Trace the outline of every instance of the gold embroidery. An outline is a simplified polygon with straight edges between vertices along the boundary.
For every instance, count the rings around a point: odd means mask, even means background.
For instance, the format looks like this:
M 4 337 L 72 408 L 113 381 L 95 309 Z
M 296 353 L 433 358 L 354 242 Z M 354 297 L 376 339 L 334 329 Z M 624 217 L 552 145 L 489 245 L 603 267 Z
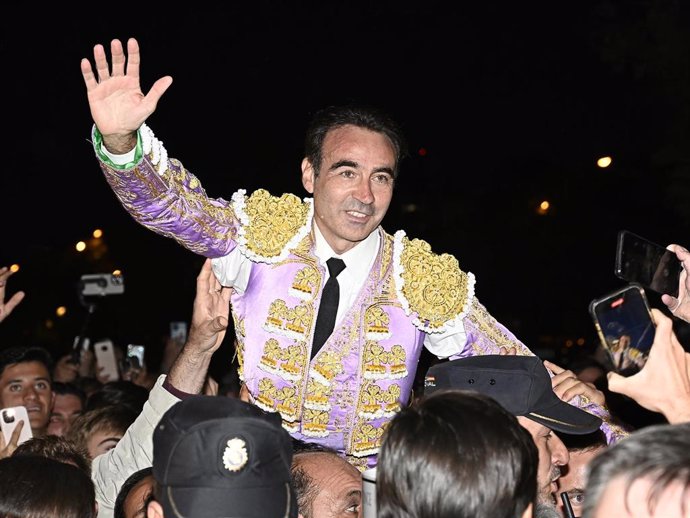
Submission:
M 445 325 L 461 315 L 465 311 L 472 288 L 471 282 L 467 274 L 460 269 L 458 262 L 452 255 L 446 254 L 438 255 L 432 252 L 429 244 L 422 240 L 403 237 L 400 258 L 402 285 L 401 292 L 419 323 L 431 331 L 443 329 Z
M 382 390 L 379 385 L 372 383 L 365 387 L 360 394 L 360 401 L 358 415 L 366 419 L 377 419 L 383 417 L 390 417 L 400 410 L 400 400 L 401 388 L 396 384 L 391 384 L 387 390 Z
M 304 422 L 302 427 L 304 435 L 315 437 L 326 437 L 328 434 L 327 427 L 329 419 L 329 413 L 325 411 L 308 409 L 305 409 L 303 413 Z
M 389 338 L 391 333 L 389 327 L 390 323 L 390 319 L 387 313 L 379 306 L 370 306 L 365 313 L 365 330 L 366 338 L 370 340 L 383 339 Z
M 330 392 L 331 394 L 330 388 L 320 383 L 315 382 L 313 379 L 309 379 L 307 386 L 307 392 L 305 400 L 305 408 L 316 410 L 330 411 L 331 407 L 329 402 Z
M 370 380 L 381 379 L 398 379 L 406 377 L 408 373 L 406 366 L 406 353 L 404 348 L 398 344 L 393 345 L 388 353 L 377 341 L 366 341 L 363 356 L 363 377 Z
M 379 427 L 373 426 L 368 423 L 360 423 L 355 430 L 353 434 L 354 450 L 351 454 L 357 457 L 363 457 L 377 453 L 380 447 L 381 441 L 387 422 Z
M 485 339 L 478 344 L 476 340 L 472 345 L 473 350 L 478 354 L 496 354 L 502 349 L 516 348 L 517 355 L 532 355 L 533 353 L 523 344 L 516 339 L 509 336 L 499 328 L 497 320 L 492 316 L 488 312 L 475 297 L 472 302 L 471 310 L 468 316 L 469 321 Z M 491 349 L 494 347 L 498 348 L 493 351 Z
M 262 378 L 259 382 L 259 393 L 256 399 L 256 404 L 264 410 L 270 412 L 279 411 L 284 421 L 293 422 L 297 420 L 298 406 L 297 390 L 293 387 L 289 386 L 278 389 L 270 378 Z
M 343 371 L 341 360 L 344 355 L 329 351 L 325 351 L 319 356 L 319 360 L 317 364 L 312 367 L 312 376 L 315 380 L 324 385 L 329 386 L 334 378 Z
M 246 201 L 244 209 L 250 223 L 244 229 L 247 249 L 257 255 L 270 258 L 279 256 L 290 241 L 306 223 L 309 212 L 309 205 L 292 194 L 284 194 L 280 197 L 273 196 L 264 189 L 259 189 L 251 194 Z
M 285 336 L 301 341 L 305 341 L 310 334 L 312 322 L 313 308 L 311 304 L 300 304 L 293 308 L 289 308 L 283 299 L 277 299 L 270 304 L 267 317 L 264 323 L 263 328 L 267 331 Z
M 320 274 L 316 269 L 308 265 L 307 267 L 300 269 L 295 276 L 293 283 L 289 291 L 291 295 L 304 300 L 312 300 L 316 291 L 320 285 Z
M 406 367 L 406 351 L 401 345 L 397 344 L 393 345 L 389 353 L 389 359 L 391 379 L 398 379 L 406 377 L 408 375 L 408 371 Z

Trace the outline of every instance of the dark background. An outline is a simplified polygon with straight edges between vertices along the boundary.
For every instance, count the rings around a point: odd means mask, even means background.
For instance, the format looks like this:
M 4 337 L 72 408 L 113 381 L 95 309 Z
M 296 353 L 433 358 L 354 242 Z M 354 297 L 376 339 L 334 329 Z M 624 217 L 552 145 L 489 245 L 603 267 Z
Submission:
M 689 245 L 690 40 L 688 3 L 668 1 L 585 2 L 248 2 L 210 7 L 197 3 L 176 11 L 168 6 L 131 4 L 86 8 L 17 6 L 0 20 L 0 59 L 3 69 L 2 239 L 0 265 L 19 264 L 22 269 L 10 280 L 9 293 L 25 289 L 28 297 L 0 327 L 0 346 L 34 343 L 58 352 L 68 348 L 86 317 L 75 293 L 80 275 L 122 269 L 126 286 L 125 295 L 108 297 L 96 309 L 88 331 L 92 338 L 111 337 L 118 344 L 141 343 L 155 362 L 170 321 L 190 319 L 196 277 L 203 259 L 134 223 L 117 201 L 101 175 L 89 141 L 91 120 L 78 62 L 92 55 L 93 44 L 136 36 L 142 51 L 142 87 L 146 92 L 156 78 L 170 74 L 175 80 L 148 123 L 171 154 L 202 179 L 208 195 L 228 199 L 237 188 L 304 194 L 299 178 L 303 136 L 309 116 L 322 105 L 355 101 L 381 106 L 402 123 L 413 153 L 405 163 L 384 228 L 427 240 L 435 251 L 455 254 L 462 268 L 477 275 L 476 294 L 492 313 L 537 353 L 566 362 L 597 344 L 587 307 L 590 300 L 624 284 L 613 275 L 616 233 L 624 227 L 663 245 L 674 242 Z M 105 236 L 80 255 L 74 243 L 89 239 L 94 228 L 102 228 Z M 613 166 L 600 170 L 595 160 L 609 154 Z M 542 199 L 553 206 L 546 216 L 536 213 Z M 57 306 L 67 306 L 65 317 L 55 317 Z M 662 307 L 659 298 L 650 292 L 652 306 Z

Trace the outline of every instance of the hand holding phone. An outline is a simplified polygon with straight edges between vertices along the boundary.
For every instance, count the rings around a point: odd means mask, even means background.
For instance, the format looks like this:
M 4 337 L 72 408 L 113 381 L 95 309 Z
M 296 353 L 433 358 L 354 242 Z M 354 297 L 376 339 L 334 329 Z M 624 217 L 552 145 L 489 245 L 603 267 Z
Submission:
M 103 341 L 96 342 L 93 347 L 97 365 L 99 378 L 103 378 L 106 382 L 119 380 L 120 376 L 117 359 L 115 354 L 114 345 L 111 340 L 101 340 Z
M 618 233 L 615 268 L 615 275 L 625 281 L 639 284 L 662 295 L 667 294 L 677 298 L 682 268 L 682 264 L 675 253 L 651 241 L 626 230 L 622 230 Z
M 6 451 L 13 450 L 19 445 L 33 437 L 27 410 L 24 406 L 17 406 L 0 409 L 0 428 L 2 432 L 5 448 Z
M 602 346 L 607 352 L 611 360 L 615 371 L 625 375 L 631 375 L 637 373 L 644 366 L 654 339 L 655 328 L 649 305 L 642 286 L 633 283 L 623 288 L 612 292 L 592 301 L 589 310 Z

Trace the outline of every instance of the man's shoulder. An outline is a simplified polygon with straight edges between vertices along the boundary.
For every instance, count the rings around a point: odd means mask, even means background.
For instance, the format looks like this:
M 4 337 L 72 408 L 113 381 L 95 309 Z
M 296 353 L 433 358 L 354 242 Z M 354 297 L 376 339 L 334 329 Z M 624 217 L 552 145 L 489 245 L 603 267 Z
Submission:
M 409 239 L 403 231 L 399 231 L 393 236 L 387 235 L 387 239 L 393 239 L 393 255 L 396 290 L 406 312 L 412 316 L 416 326 L 426 332 L 436 333 L 445 331 L 448 325 L 452 325 L 466 316 L 470 309 L 474 294 L 475 279 L 473 273 L 462 271 L 457 260 L 452 254 L 434 252 L 426 241 L 419 239 Z
M 313 203 L 311 198 L 300 199 L 297 195 L 286 193 L 276 197 L 264 189 L 259 189 L 248 195 L 242 188 L 232 195 L 232 207 L 240 223 L 238 243 L 242 253 L 254 261 L 272 263 L 285 259 L 290 249 L 295 247 L 310 231 L 313 212 Z

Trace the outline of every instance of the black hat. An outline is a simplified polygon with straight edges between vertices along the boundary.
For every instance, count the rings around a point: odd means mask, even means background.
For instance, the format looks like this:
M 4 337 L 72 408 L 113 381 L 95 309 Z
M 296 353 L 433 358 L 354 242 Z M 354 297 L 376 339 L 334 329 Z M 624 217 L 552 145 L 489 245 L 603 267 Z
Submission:
M 596 431 L 601 426 L 601 419 L 560 399 L 553 391 L 550 377 L 540 358 L 534 356 L 482 355 L 439 363 L 429 368 L 425 381 L 425 395 L 440 389 L 460 389 L 477 391 L 493 398 L 507 410 L 516 416 L 524 416 L 553 430 L 574 435 L 582 435 Z
M 282 428 L 280 414 L 268 413 L 253 405 L 231 398 L 198 395 L 186 398 L 177 403 L 164 414 L 154 432 L 153 439 L 153 475 L 158 485 L 158 499 L 167 518 L 297 518 L 297 501 L 289 478 L 292 459 L 292 445 L 290 435 Z

